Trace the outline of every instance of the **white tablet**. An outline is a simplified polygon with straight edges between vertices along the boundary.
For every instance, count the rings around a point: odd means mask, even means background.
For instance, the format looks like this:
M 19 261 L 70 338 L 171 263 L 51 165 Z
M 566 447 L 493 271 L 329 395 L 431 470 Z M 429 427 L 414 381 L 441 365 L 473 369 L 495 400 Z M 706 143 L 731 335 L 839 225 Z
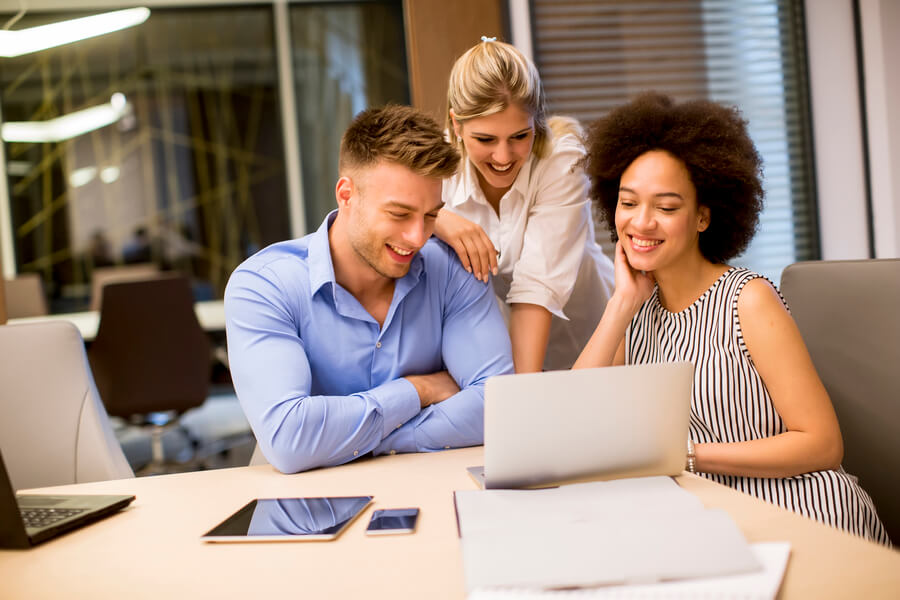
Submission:
M 254 499 L 201 537 L 205 542 L 253 542 L 276 541 L 325 541 L 335 539 L 372 502 L 373 496 L 294 498 Z

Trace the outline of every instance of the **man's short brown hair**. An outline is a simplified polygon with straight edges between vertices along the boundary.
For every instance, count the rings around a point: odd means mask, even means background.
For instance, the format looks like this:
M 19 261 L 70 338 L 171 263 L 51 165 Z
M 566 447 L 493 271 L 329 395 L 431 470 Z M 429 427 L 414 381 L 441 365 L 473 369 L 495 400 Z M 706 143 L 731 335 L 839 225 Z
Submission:
M 339 167 L 342 175 L 348 170 L 372 166 L 381 160 L 405 166 L 419 175 L 441 178 L 449 177 L 456 172 L 460 159 L 458 152 L 444 137 L 443 131 L 433 119 L 412 107 L 396 105 L 388 105 L 383 107 L 365 110 L 356 117 L 343 135 L 341 142 Z

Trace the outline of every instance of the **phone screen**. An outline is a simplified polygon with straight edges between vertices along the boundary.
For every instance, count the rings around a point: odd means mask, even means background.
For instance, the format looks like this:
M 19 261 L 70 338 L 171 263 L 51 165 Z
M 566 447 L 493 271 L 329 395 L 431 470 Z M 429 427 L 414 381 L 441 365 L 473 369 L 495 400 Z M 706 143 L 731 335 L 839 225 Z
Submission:
M 414 532 L 416 527 L 419 510 L 418 508 L 404 508 L 402 509 L 382 509 L 374 511 L 366 531 L 367 534 L 372 535 L 410 533 Z

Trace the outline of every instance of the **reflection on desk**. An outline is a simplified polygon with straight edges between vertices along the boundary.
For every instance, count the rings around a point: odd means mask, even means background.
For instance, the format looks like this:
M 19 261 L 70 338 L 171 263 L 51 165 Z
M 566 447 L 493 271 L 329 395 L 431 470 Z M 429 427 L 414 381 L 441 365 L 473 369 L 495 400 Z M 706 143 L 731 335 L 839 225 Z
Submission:
M 341 466 L 285 476 L 266 465 L 47 488 L 39 492 L 136 494 L 137 500 L 123 512 L 29 551 L 0 551 L 1 596 L 13 598 L 58 598 L 61 590 L 73 598 L 170 597 L 206 597 L 246 599 L 250 597 L 372 598 L 466 598 L 452 491 L 476 489 L 465 468 L 483 463 L 483 449 L 478 447 L 427 454 L 397 455 L 363 459 Z M 900 598 L 900 554 L 813 521 L 699 477 L 685 474 L 675 480 L 709 507 L 723 508 L 730 514 L 750 542 L 789 541 L 792 554 L 782 587 L 781 598 Z M 374 495 L 374 503 L 337 541 L 314 544 L 204 544 L 200 536 L 253 498 Z M 415 535 L 366 537 L 364 530 L 372 508 L 421 506 L 420 524 Z
M 9 319 L 8 324 L 15 324 L 64 320 L 72 322 L 79 330 L 85 341 L 91 341 L 95 338 L 99 324 L 100 316 L 98 311 L 86 311 L 75 313 L 65 313 L 34 317 Z M 224 302 L 220 300 L 197 302 L 194 307 L 200 325 L 208 332 L 223 331 L 225 327 L 225 319 Z

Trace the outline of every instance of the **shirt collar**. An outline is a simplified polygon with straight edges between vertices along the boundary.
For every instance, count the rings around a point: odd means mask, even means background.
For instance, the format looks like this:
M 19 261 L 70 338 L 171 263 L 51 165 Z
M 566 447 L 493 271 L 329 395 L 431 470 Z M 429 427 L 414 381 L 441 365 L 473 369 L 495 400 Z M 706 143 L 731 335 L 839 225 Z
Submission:
M 328 214 L 320 226 L 311 236 L 308 248 L 308 259 L 310 283 L 310 292 L 313 296 L 327 283 L 335 283 L 334 269 L 330 249 L 328 232 L 338 212 L 336 208 Z
M 470 202 L 478 203 L 487 206 L 487 201 L 478 181 L 477 171 L 471 160 L 465 159 L 461 175 L 461 183 L 449 202 L 452 207 L 457 207 Z M 520 170 L 510 189 L 507 193 L 516 192 L 523 197 L 528 188 L 535 154 L 532 152 Z
M 310 283 L 310 293 L 313 297 L 325 284 L 332 283 L 332 291 L 336 285 L 336 281 L 329 242 L 329 230 L 339 211 L 335 209 L 328 214 L 321 225 L 310 237 L 308 248 L 308 259 Z M 395 290 L 401 290 L 403 294 L 414 287 L 421 277 L 424 270 L 424 260 L 420 250 L 413 259 L 407 274 L 396 282 Z

